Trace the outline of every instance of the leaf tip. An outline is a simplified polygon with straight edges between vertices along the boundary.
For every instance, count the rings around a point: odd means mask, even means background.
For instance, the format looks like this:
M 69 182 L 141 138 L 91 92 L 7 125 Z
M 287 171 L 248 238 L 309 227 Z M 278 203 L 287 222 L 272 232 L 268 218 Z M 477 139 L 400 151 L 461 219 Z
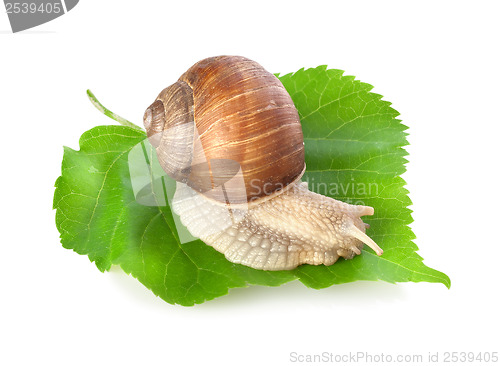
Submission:
M 441 282 L 447 287 L 448 291 L 451 287 L 451 279 L 446 274 L 441 272 L 444 278 L 445 279 Z

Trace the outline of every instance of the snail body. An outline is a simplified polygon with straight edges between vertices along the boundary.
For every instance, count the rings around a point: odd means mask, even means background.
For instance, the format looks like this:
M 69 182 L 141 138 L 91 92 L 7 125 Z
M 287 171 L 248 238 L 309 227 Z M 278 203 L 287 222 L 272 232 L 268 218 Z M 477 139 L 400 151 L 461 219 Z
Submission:
M 173 210 L 192 234 L 225 255 L 228 260 L 258 269 L 271 270 L 292 269 L 302 264 L 331 265 L 340 257 L 349 259 L 360 253 L 365 243 L 379 255 L 383 252 L 365 233 L 366 226 L 360 217 L 373 214 L 373 208 L 348 204 L 311 192 L 301 178 L 305 170 L 303 136 L 298 113 L 289 95 L 279 80 L 255 62 L 240 56 L 221 56 L 205 59 L 195 64 L 172 85 L 161 92 L 155 101 L 145 112 L 144 123 L 150 143 L 156 148 L 159 163 L 168 175 L 178 182 L 172 205 Z

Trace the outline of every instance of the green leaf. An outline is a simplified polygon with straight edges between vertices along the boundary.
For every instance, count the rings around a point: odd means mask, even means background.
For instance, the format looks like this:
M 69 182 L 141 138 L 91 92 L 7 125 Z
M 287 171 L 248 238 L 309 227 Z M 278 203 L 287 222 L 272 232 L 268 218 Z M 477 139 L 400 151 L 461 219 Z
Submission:
M 451 282 L 446 275 L 425 266 L 412 241 L 415 237 L 408 225 L 412 220 L 405 183 L 399 176 L 405 169 L 406 127 L 395 117 L 399 114 L 376 94 L 370 93 L 371 86 L 323 66 L 279 77 L 292 97 L 301 117 L 305 139 L 307 171 L 305 176 L 311 190 L 351 203 L 361 203 L 375 207 L 375 216 L 365 219 L 371 226 L 368 233 L 385 251 L 380 258 L 368 249 L 351 260 L 340 260 L 330 267 L 303 265 L 292 271 L 261 271 L 227 261 L 223 255 L 199 240 L 182 244 L 175 228 L 175 217 L 160 193 L 153 185 L 150 194 L 163 205 L 143 205 L 134 193 L 129 168 L 128 155 L 136 146 L 143 146 L 145 157 L 153 157 L 146 147 L 145 133 L 134 126 L 100 126 L 83 133 L 79 152 L 65 147 L 61 176 L 57 179 L 54 200 L 57 227 L 64 247 L 88 256 L 102 272 L 117 264 L 167 302 L 190 306 L 227 294 L 230 288 L 258 285 L 275 286 L 297 279 L 309 287 L 318 288 L 359 280 L 382 280 L 390 282 L 419 281 L 440 282 L 449 287 Z M 103 108 L 92 95 L 96 105 Z M 110 116 L 115 115 L 106 109 Z
M 306 162 L 306 178 L 310 189 L 346 202 L 371 206 L 375 208 L 374 216 L 366 216 L 362 219 L 371 226 L 367 232 L 385 251 L 381 257 L 366 249 L 352 260 L 341 260 L 331 266 L 301 266 L 293 272 L 308 287 L 319 288 L 359 280 L 383 280 L 388 282 L 421 281 L 444 283 L 449 289 L 451 280 L 445 274 L 425 266 L 417 253 L 418 247 L 411 241 L 416 237 L 408 226 L 412 221 L 411 210 L 406 207 L 411 204 L 404 180 L 399 176 L 404 172 L 407 152 L 402 148 L 408 144 L 405 131 L 407 127 L 396 117 L 400 114 L 390 107 L 391 103 L 381 100 L 382 96 L 369 91 L 374 87 L 349 76 L 342 76 L 343 71 L 320 66 L 314 69 L 302 70 L 279 77 L 292 98 L 299 112 L 304 134 Z
M 145 133 L 129 127 L 115 126 L 99 126 L 84 133 L 80 140 L 80 152 L 65 147 L 61 177 L 57 178 L 54 199 L 57 226 L 61 234 L 61 241 L 64 247 L 89 256 L 101 271 L 109 270 L 112 264 L 120 265 L 124 271 L 132 275 L 167 302 L 188 305 L 199 303 L 227 294 L 229 288 L 242 287 L 252 284 L 276 286 L 296 278 L 289 272 L 266 272 L 231 263 L 221 254 L 199 240 L 181 245 L 176 237 L 172 215 L 169 207 L 145 206 L 136 202 L 129 173 L 128 153 L 146 138 Z

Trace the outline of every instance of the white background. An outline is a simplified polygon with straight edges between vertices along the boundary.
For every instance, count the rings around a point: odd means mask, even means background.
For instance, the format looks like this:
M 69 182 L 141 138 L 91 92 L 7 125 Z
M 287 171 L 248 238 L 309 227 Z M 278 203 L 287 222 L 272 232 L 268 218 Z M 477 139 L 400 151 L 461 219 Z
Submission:
M 303 354 L 365 352 L 373 354 L 422 354 L 426 360 L 429 353 L 452 351 L 499 352 L 499 241 L 498 154 L 500 81 L 498 43 L 500 32 L 498 2 L 423 1 L 415 2 L 392 1 L 284 2 L 218 2 L 114 1 L 82 0 L 69 14 L 24 33 L 11 34 L 6 14 L 0 12 L 0 150 L 1 168 L 0 361 L 1 365 L 192 365 L 196 364 L 245 365 L 291 365 L 290 352 Z M 413 203 L 415 240 L 427 265 L 449 274 L 453 284 L 449 291 L 442 284 L 361 282 L 312 291 L 298 282 L 275 288 L 255 287 L 231 290 L 229 295 L 191 308 L 169 305 L 117 269 L 101 274 L 87 258 L 61 247 L 52 209 L 53 184 L 59 175 L 64 145 L 77 149 L 80 134 L 96 125 L 114 123 L 93 109 L 84 92 L 90 87 L 108 108 L 140 124 L 143 112 L 161 89 L 175 81 L 190 65 L 204 57 L 222 54 L 238 54 L 252 58 L 272 72 L 289 72 L 326 63 L 368 83 L 398 110 L 410 133 L 409 162 L 405 176 Z

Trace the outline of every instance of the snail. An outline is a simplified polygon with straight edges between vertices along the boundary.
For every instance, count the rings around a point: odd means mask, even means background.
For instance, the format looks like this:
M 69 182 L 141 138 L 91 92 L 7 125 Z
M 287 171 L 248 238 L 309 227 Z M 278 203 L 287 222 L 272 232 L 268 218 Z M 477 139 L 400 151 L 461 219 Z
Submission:
M 348 204 L 310 191 L 306 182 L 301 181 L 305 168 L 303 135 L 298 112 L 290 96 L 278 78 L 250 59 L 238 56 L 220 56 L 205 59 L 192 66 L 173 84 L 162 91 L 144 114 L 144 125 L 150 142 L 156 150 L 159 163 L 168 175 L 176 181 L 176 190 L 171 207 L 192 235 L 224 254 L 229 261 L 264 270 L 290 270 L 302 264 L 331 265 L 341 257 L 348 259 L 360 254 L 364 243 L 373 249 L 378 256 L 384 252 L 365 232 L 367 226 L 360 217 L 374 214 L 373 207 Z

